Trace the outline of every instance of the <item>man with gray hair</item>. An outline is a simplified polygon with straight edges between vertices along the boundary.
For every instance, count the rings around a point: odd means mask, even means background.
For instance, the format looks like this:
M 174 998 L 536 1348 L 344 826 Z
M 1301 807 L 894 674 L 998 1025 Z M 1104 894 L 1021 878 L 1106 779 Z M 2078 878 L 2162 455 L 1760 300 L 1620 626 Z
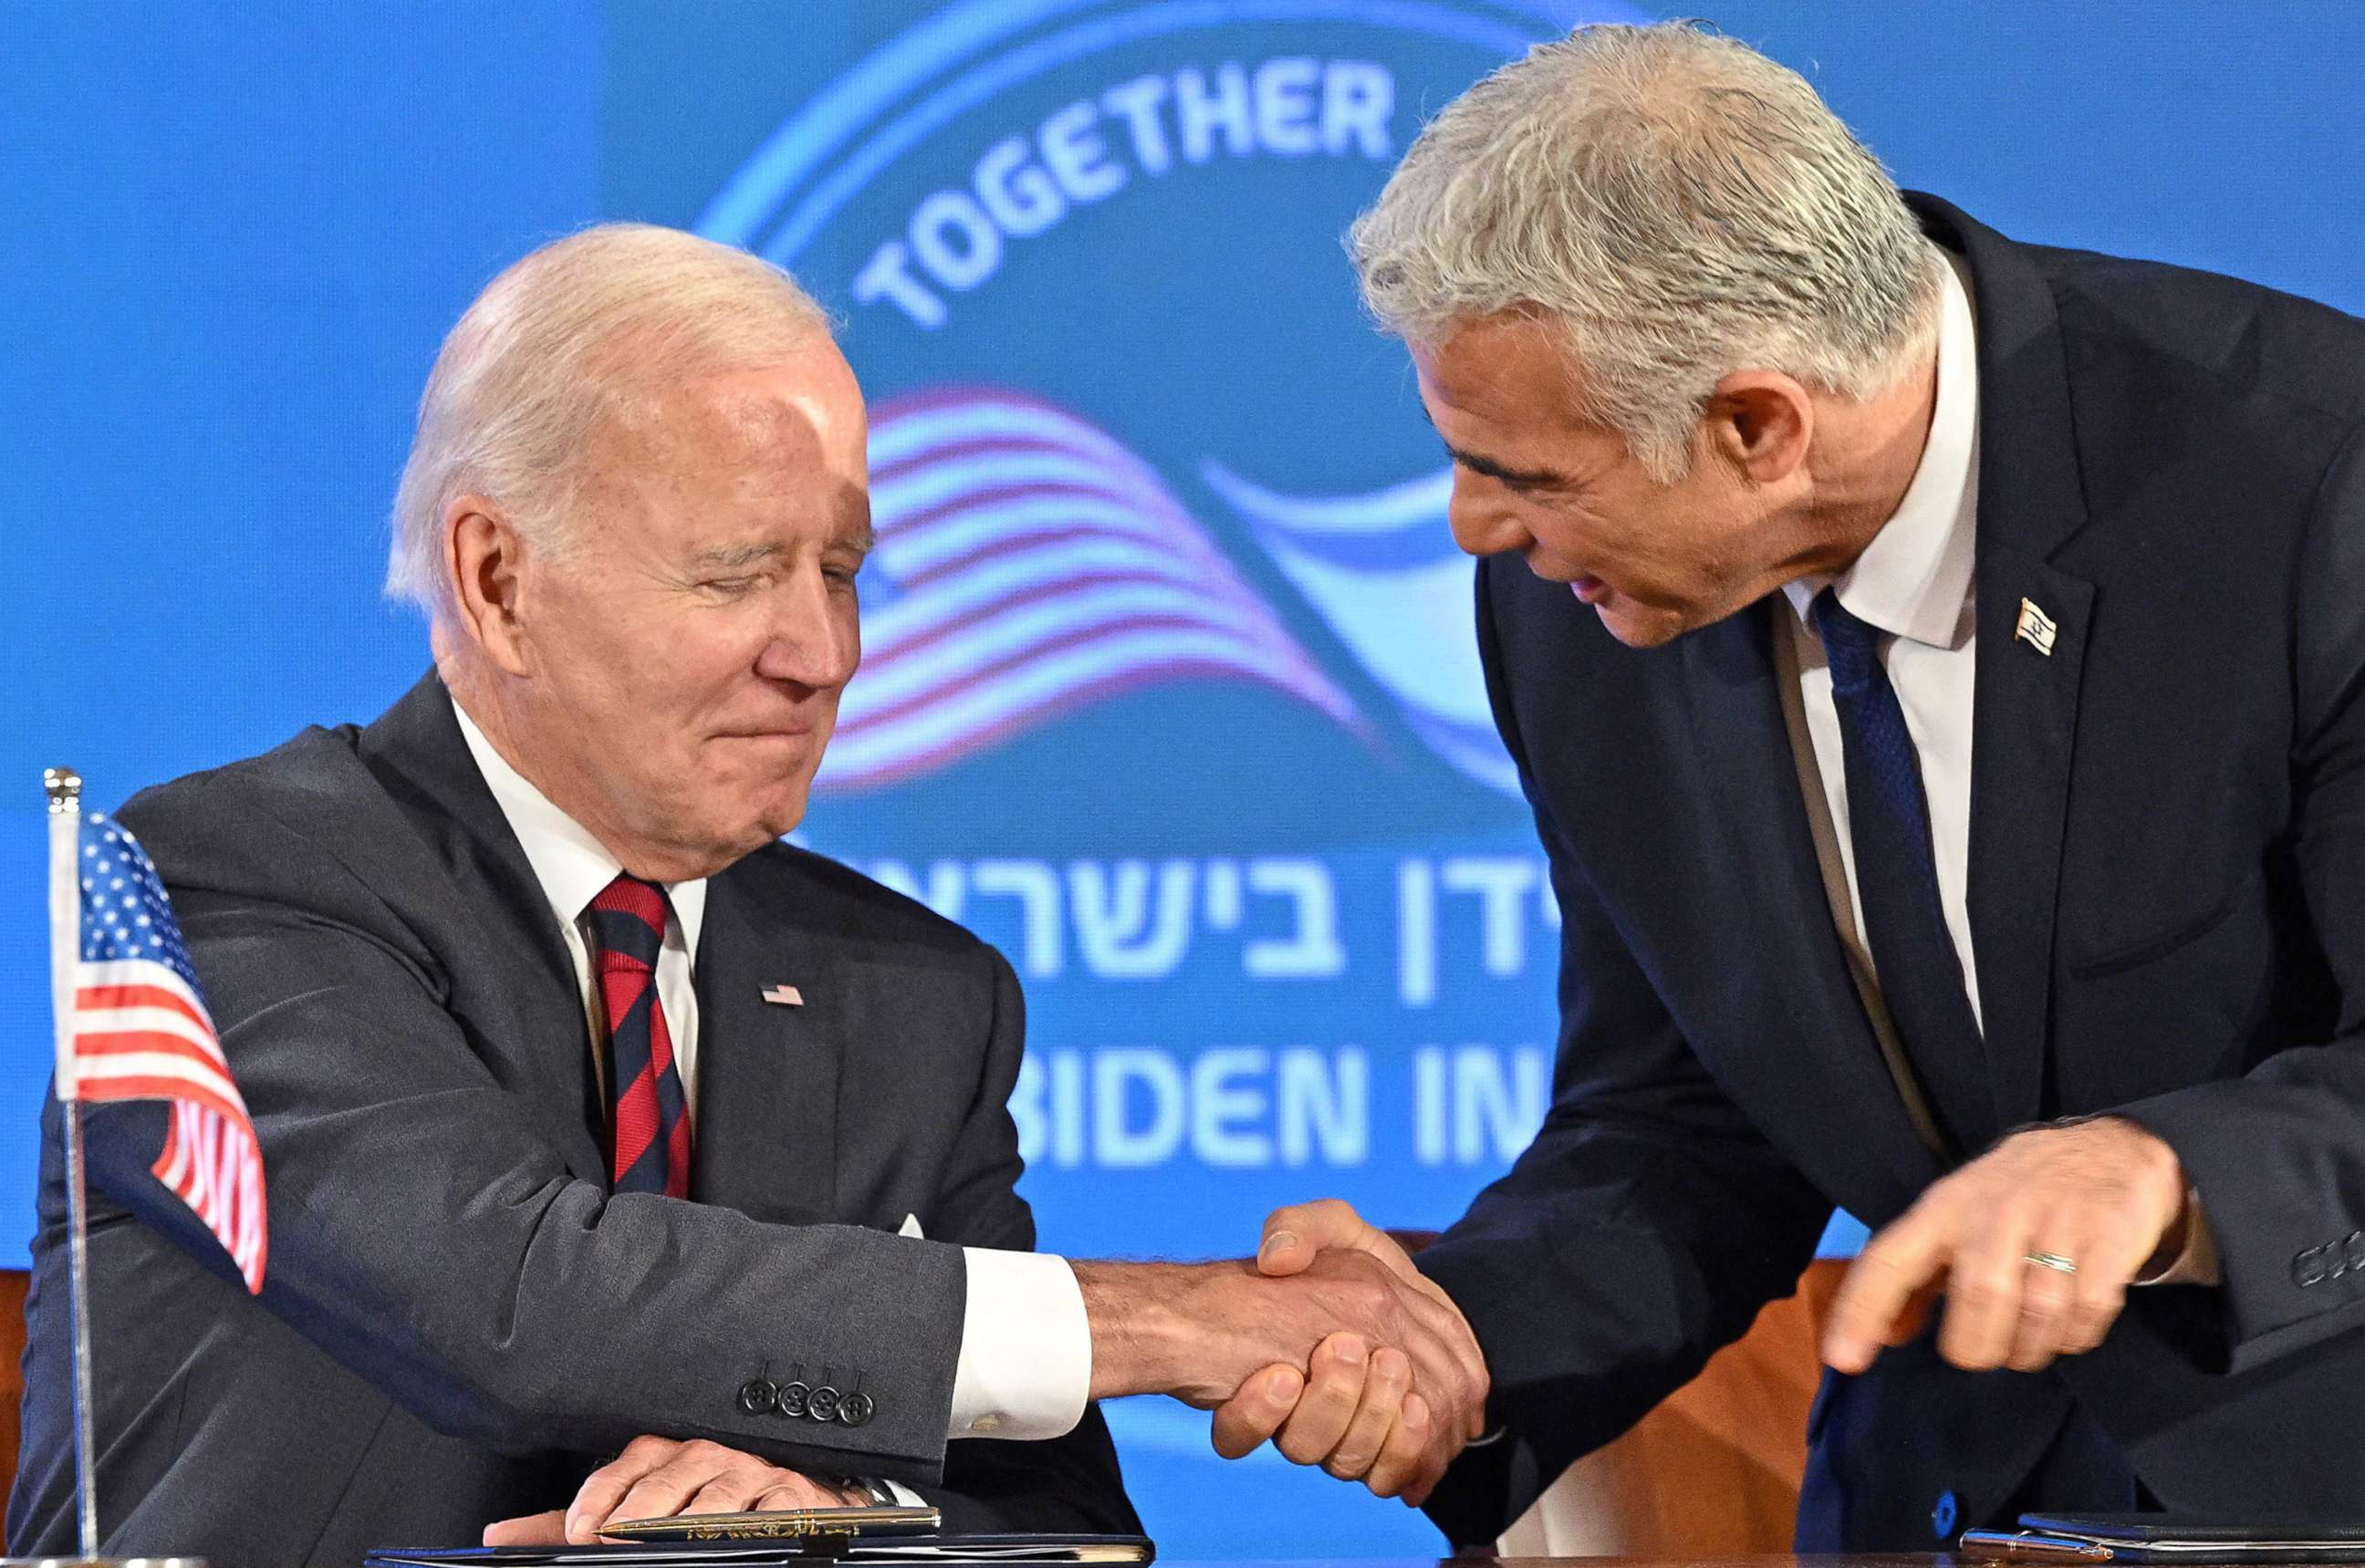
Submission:
M 1457 1543 L 1494 1537 L 1575 1458 L 1614 1437 L 1791 1288 L 1837 1206 L 1874 1229 L 1833 1306 L 1797 1535 L 1800 1550 L 1925 1550 L 2034 1508 L 2365 1514 L 2365 1448 L 2332 1439 L 2365 1372 L 2365 328 L 2340 313 L 2224 277 L 2010 241 L 1939 200 L 1902 194 L 1798 75 L 1704 28 L 1590 27 L 1494 73 L 1436 118 L 1349 240 L 1371 309 L 1409 345 L 1425 406 L 1456 465 L 1451 526 L 1478 566 L 1477 629 L 1497 722 L 1532 805 L 1564 914 L 1563 1026 L 1552 1106 L 1534 1145 L 1416 1265 L 1470 1320 L 1491 1372 L 1490 1439 L 1463 1453 L 1426 1505 Z M 1261 1261 L 1275 1275 L 1353 1247 L 1411 1276 L 1416 1263 L 1340 1204 L 1274 1215 Z M 1252 1447 L 1290 1408 L 1279 1393 L 1219 1416 L 1219 1442 Z M 1385 1492 L 1395 1473 L 1300 1450 Z
M 1083 1264 L 1036 1252 L 1008 1099 L 1022 1063 L 1023 1002 L 1008 963 L 965 931 L 840 866 L 788 846 L 858 655 L 857 577 L 869 542 L 863 399 L 821 313 L 782 272 L 745 253 L 669 230 L 614 224 L 550 244 L 497 277 L 453 330 L 431 375 L 397 506 L 390 586 L 429 610 L 435 669 L 371 725 L 309 730 L 272 753 L 144 791 L 122 811 L 165 879 L 270 1174 L 270 1272 L 259 1299 L 223 1277 L 218 1253 L 147 1166 L 162 1107 L 129 1103 L 90 1112 L 98 1499 L 107 1553 L 204 1555 L 217 1565 L 354 1562 L 375 1545 L 590 1540 L 614 1518 L 917 1497 L 959 1529 L 1137 1529 L 1095 1397 L 1160 1391 L 1211 1406 L 1269 1362 L 1261 1387 L 1367 1351 L 1390 1461 L 1440 1468 L 1483 1395 L 1475 1348 L 1452 1308 L 1360 1255 L 1282 1281 L 1244 1265 Z M 74 1536 L 61 1122 L 47 1113 L 13 1550 L 54 1555 Z M 1428 1397 L 1398 1418 L 1416 1365 Z

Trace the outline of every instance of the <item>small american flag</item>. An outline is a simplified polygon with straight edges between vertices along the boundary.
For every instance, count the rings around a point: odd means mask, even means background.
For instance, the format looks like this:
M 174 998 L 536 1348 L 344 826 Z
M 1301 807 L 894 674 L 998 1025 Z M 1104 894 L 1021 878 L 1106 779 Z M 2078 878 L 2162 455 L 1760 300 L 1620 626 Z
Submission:
M 84 817 L 79 831 L 80 946 L 69 1035 L 58 1065 L 58 1095 L 88 1103 L 163 1099 L 174 1103 L 166 1140 L 151 1171 L 221 1242 L 252 1294 L 262 1290 L 267 1249 L 263 1169 L 251 1118 L 230 1072 L 159 876 L 130 833 L 102 813 Z

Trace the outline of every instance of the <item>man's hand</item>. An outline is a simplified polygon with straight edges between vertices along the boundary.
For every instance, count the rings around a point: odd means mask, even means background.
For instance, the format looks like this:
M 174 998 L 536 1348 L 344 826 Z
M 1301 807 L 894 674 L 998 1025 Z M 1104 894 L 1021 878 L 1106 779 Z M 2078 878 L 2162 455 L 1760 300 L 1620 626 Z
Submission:
M 1303 1273 L 1327 1252 L 1359 1252 L 1381 1264 L 1398 1284 L 1428 1300 L 1452 1360 L 1450 1371 L 1421 1365 L 1391 1346 L 1370 1352 L 1351 1335 L 1333 1336 L 1319 1346 L 1304 1379 L 1288 1366 L 1266 1367 L 1251 1377 L 1216 1412 L 1210 1437 L 1219 1454 L 1239 1458 L 1270 1438 L 1284 1456 L 1300 1464 L 1319 1464 L 1339 1479 L 1363 1481 L 1378 1496 L 1398 1495 L 1418 1506 L 1467 1441 L 1483 1432 L 1488 1378 L 1483 1357 L 1461 1314 L 1440 1287 L 1418 1271 L 1402 1248 L 1342 1202 L 1328 1200 L 1279 1210 L 1267 1220 L 1257 1260 L 1261 1272 L 1275 1279 Z
M 2040 1370 L 2058 1355 L 2083 1353 L 2100 1345 L 2123 1306 L 2125 1288 L 2155 1260 L 2176 1257 L 2188 1226 L 2186 1182 L 2179 1159 L 2164 1142 L 2129 1121 L 2109 1117 L 2020 1132 L 1930 1187 L 1909 1211 L 1870 1240 L 1840 1287 L 1823 1340 L 1823 1360 L 1842 1373 L 1862 1372 L 1884 1347 L 1902 1345 L 1919 1336 L 1938 1294 L 1946 1299 L 1938 1348 L 1947 1361 L 1968 1370 Z M 2039 1258 L 2071 1263 L 2073 1271 L 2041 1263 Z
M 1305 1256 L 1284 1248 L 1287 1273 L 1261 1273 L 1247 1260 L 1197 1265 L 1075 1263 L 1093 1333 L 1093 1397 L 1162 1392 L 1201 1407 L 1230 1406 L 1213 1434 L 1219 1452 L 1244 1454 L 1283 1426 L 1307 1397 L 1314 1402 L 1283 1450 L 1308 1462 L 1332 1454 L 1334 1473 L 1380 1472 L 1383 1483 L 1413 1501 L 1424 1497 L 1472 1428 L 1487 1389 L 1483 1360 L 1459 1314 L 1449 1304 L 1347 1237 L 1353 1212 L 1339 1205 L 1343 1219 L 1322 1230 L 1301 1226 Z M 1335 1230 L 1340 1245 L 1325 1249 Z
M 644 1435 L 586 1479 L 568 1509 L 496 1522 L 484 1530 L 485 1546 L 589 1544 L 599 1541 L 600 1529 L 611 1521 L 675 1517 L 679 1514 L 740 1512 L 863 1506 L 868 1496 L 706 1440 L 678 1441 Z

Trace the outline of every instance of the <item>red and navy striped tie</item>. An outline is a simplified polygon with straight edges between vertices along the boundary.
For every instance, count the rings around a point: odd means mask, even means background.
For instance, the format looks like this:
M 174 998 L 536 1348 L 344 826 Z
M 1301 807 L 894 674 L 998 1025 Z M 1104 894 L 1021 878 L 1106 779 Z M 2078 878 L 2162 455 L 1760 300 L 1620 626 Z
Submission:
M 597 946 L 593 962 L 609 1025 L 608 1080 L 613 1132 L 611 1163 L 612 1191 L 689 1195 L 692 1129 L 667 1022 L 656 985 L 656 967 L 669 912 L 665 891 L 658 885 L 620 873 L 589 905 L 588 918 Z

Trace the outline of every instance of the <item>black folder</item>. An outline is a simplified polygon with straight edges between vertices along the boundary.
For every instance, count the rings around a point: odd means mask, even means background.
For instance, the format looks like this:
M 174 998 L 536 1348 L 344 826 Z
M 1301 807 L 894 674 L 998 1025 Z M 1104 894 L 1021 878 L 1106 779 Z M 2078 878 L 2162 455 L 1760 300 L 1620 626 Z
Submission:
M 2018 1530 L 1974 1530 L 1964 1533 L 1960 1544 L 1963 1554 L 1979 1561 L 2029 1563 L 2245 1563 L 2365 1562 L 2365 1524 L 2271 1517 L 2237 1520 L 2159 1514 L 2023 1514 Z

